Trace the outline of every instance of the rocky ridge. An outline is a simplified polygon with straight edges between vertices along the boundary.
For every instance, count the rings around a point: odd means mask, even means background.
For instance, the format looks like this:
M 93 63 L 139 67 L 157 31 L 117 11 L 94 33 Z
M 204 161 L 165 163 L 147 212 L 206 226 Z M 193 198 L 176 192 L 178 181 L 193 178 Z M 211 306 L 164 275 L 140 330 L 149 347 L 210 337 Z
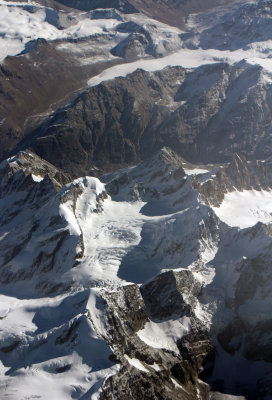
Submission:
M 30 147 L 41 156 L 65 171 L 70 171 L 76 176 L 89 172 L 94 167 L 104 170 L 117 168 L 123 165 L 135 163 L 160 149 L 164 145 L 171 145 L 182 156 L 193 162 L 222 162 L 230 160 L 237 149 L 247 158 L 263 159 L 269 157 L 270 141 L 269 119 L 271 113 L 269 100 L 271 88 L 270 81 L 266 80 L 261 67 L 250 65 L 244 61 L 233 65 L 222 63 L 202 66 L 191 71 L 180 67 L 170 67 L 154 73 L 138 70 L 125 78 L 119 78 L 101 84 L 90 89 L 76 99 L 73 104 L 61 110 L 23 141 L 17 148 Z

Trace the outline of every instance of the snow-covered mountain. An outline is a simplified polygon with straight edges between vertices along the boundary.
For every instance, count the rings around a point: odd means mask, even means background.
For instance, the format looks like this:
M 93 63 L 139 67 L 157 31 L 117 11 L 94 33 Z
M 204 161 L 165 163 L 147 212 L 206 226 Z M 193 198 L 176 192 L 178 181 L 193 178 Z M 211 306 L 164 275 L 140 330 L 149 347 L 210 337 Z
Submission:
M 271 308 L 272 212 L 271 109 L 272 78 L 271 1 L 185 1 L 102 0 L 68 0 L 10 1 L 0 0 L 0 7 L 0 211 L 0 398 L 15 400 L 35 398 L 47 399 L 156 400 L 238 400 L 272 399 Z
M 91 177 L 81 178 L 69 183 L 69 178 L 30 152 L 22 152 L 1 164 L 1 325 L 1 357 L 2 365 L 1 392 L 10 399 L 38 396 L 48 398 L 46 387 L 50 383 L 52 398 L 96 398 L 100 392 L 103 398 L 158 398 L 157 391 L 165 398 L 208 398 L 210 389 L 235 394 L 240 387 L 243 393 L 269 398 L 271 377 L 269 325 L 271 321 L 269 305 L 271 301 L 271 208 L 272 190 L 271 161 L 249 163 L 237 154 L 230 164 L 201 166 L 188 163 L 168 148 L 163 148 L 158 154 L 135 167 L 116 172 L 99 180 Z M 233 372 L 225 375 L 230 366 Z M 250 370 L 245 377 L 243 369 Z

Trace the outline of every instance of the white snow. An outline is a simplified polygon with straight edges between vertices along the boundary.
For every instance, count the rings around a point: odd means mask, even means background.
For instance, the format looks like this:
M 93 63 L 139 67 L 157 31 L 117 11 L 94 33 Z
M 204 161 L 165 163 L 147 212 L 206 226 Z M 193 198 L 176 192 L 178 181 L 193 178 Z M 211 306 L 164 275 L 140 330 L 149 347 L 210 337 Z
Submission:
M 86 282 L 90 279 L 94 282 L 104 282 L 113 283 L 120 280 L 117 277 L 119 267 L 122 260 L 125 255 L 131 248 L 139 243 L 141 229 L 143 222 L 143 218 L 139 212 L 143 205 L 142 202 L 129 203 L 125 202 L 115 202 L 110 199 L 104 200 L 102 204 L 103 212 L 96 212 L 96 196 L 103 191 L 104 185 L 94 178 L 85 178 L 84 183 L 85 189 L 83 194 L 78 199 L 76 209 L 76 217 L 80 224 L 83 234 L 85 250 L 85 255 L 82 261 L 80 272 L 82 282 Z M 79 280 L 79 272 L 75 271 L 76 279 Z
M 186 169 L 187 181 L 180 191 L 174 192 L 178 182 L 173 179 L 171 170 L 161 178 L 152 178 L 158 164 L 137 174 L 137 168 L 128 170 L 131 182 L 120 189 L 117 197 L 100 199 L 106 187 L 97 178 L 82 178 L 75 181 L 84 190 L 76 199 L 59 201 L 66 189 L 35 212 L 35 220 L 39 226 L 21 252 L 8 263 L 10 272 L 27 270 L 41 251 L 45 259 L 54 249 L 54 235 L 69 229 L 70 238 L 63 241 L 54 265 L 55 271 L 41 271 L 36 279 L 62 279 L 63 283 L 72 282 L 73 292 L 63 296 L 36 298 L 30 298 L 35 290 L 35 279 L 24 288 L 25 299 L 0 295 L 0 347 L 7 347 L 19 341 L 21 345 L 10 354 L 2 353 L 3 361 L 0 365 L 0 392 L 9 400 L 33 398 L 60 400 L 88 397 L 93 400 L 98 398 L 106 377 L 117 372 L 119 367 L 108 361 L 111 350 L 105 341 L 107 334 L 105 313 L 100 301 L 99 288 L 114 289 L 130 282 L 142 282 L 165 269 L 189 268 L 203 288 L 203 297 L 197 300 L 193 312 L 207 327 L 216 317 L 219 325 L 228 318 L 215 312 L 227 298 L 233 298 L 244 255 L 255 257 L 257 249 L 267 245 L 262 238 L 250 239 L 230 235 L 227 239 L 220 230 L 220 243 L 216 243 L 205 224 L 212 210 L 198 203 L 197 195 L 190 186 L 191 175 L 200 175 L 203 184 L 209 171 L 203 168 Z M 89 80 L 88 85 L 93 86 L 107 80 L 125 76 L 139 68 L 149 71 L 156 71 L 168 66 L 180 66 L 194 68 L 204 64 L 222 62 L 234 63 L 244 59 L 265 69 L 264 80 L 272 82 L 272 61 L 269 57 L 272 41 L 257 42 L 244 49 L 234 51 L 177 49 L 180 30 L 157 23 L 153 33 L 147 17 L 134 15 L 129 18 L 149 28 L 155 45 L 164 54 L 162 43 L 168 34 L 171 54 L 157 59 L 147 58 L 109 68 Z M 47 19 L 45 8 L 35 3 L 10 3 L 0 0 L 0 62 L 8 55 L 18 54 L 24 49 L 27 42 L 41 38 L 53 40 L 112 34 L 120 20 L 114 18 L 93 20 L 87 12 L 78 17 L 71 13 L 75 22 L 61 30 Z M 242 192 L 235 191 L 225 194 L 222 204 L 212 209 L 220 219 L 231 227 L 248 228 L 260 222 L 272 223 L 272 191 L 247 190 Z M 190 331 L 190 318 L 184 317 L 176 320 L 148 321 L 137 334 L 142 341 L 153 348 L 170 350 L 178 354 L 177 340 Z M 0 230 L 0 244 L 14 240 L 14 247 L 33 227 L 33 209 L 26 204 L 23 209 Z M 94 58 L 90 55 L 93 50 L 89 43 L 60 43 L 57 48 L 77 53 L 82 64 L 107 59 L 107 51 L 126 35 L 114 33 L 111 43 Z M 251 322 L 257 322 L 256 318 L 268 318 L 270 309 L 258 292 L 252 301 L 240 307 L 237 312 Z M 78 322 L 78 336 L 67 344 L 57 345 L 56 341 L 74 322 Z M 8 197 L 0 202 L 3 216 L 13 207 L 9 204 L 21 204 L 27 194 L 18 193 L 13 197 Z M 151 194 L 154 188 L 159 196 L 142 201 L 135 185 L 145 179 Z M 84 242 L 84 252 L 76 268 L 70 268 L 69 264 L 80 251 L 78 240 L 82 235 Z M 125 355 L 127 363 L 145 373 L 150 372 L 140 360 Z M 57 229 L 49 225 L 48 221 L 61 215 L 63 223 Z M 190 18 L 191 28 L 196 28 L 198 16 Z M 233 364 L 227 359 L 223 371 L 229 371 Z M 42 176 L 31 174 L 34 182 L 42 182 Z M 56 373 L 56 369 L 71 365 L 65 372 Z M 128 194 L 134 190 L 135 198 L 127 202 Z M 154 364 L 149 367 L 159 372 L 160 366 Z M 199 238 L 199 228 L 208 233 Z M 206 21 L 202 20 L 197 25 L 204 29 Z M 226 255 L 223 240 L 230 253 Z M 31 4 L 33 8 L 31 12 L 26 8 Z M 205 291 L 210 284 L 213 290 Z M 216 15 L 220 19 L 222 9 Z M 14 364 L 15 370 L 9 371 Z
M 124 77 L 138 69 L 142 69 L 149 72 L 160 70 L 168 66 L 175 66 L 179 65 L 187 68 L 191 68 L 199 66 L 203 64 L 211 63 L 215 62 L 214 57 L 206 57 L 203 51 L 180 50 L 168 56 L 160 58 L 154 59 L 145 59 L 139 60 L 129 63 L 121 64 L 107 69 L 98 75 L 92 78 L 88 82 L 89 86 L 94 86 L 106 80 L 110 80 L 119 77 Z
M 0 341 L 2 342 L 6 335 L 6 332 L 9 332 L 9 335 L 14 336 L 17 334 L 21 334 L 26 331 L 34 331 L 36 328 L 32 321 L 34 313 L 29 310 L 31 302 L 25 301 L 20 301 L 12 297 L 0 295 L 0 302 L 1 306 L 0 311 L 0 315 L 3 319 L 0 323 L 1 328 L 0 333 Z
M 155 364 L 149 365 L 149 366 L 154 369 L 154 370 L 158 372 L 159 370 L 160 372 L 160 366 L 158 364 L 154 363 Z
M 101 336 L 99 337 L 107 337 L 105 325 L 106 324 L 105 319 L 106 318 L 102 310 L 97 307 L 98 296 L 98 290 L 94 288 L 90 290 L 90 294 L 87 305 L 87 309 L 89 310 L 91 321 L 93 325 L 94 330 Z
M 140 339 L 148 345 L 155 348 L 161 348 L 169 350 L 174 352 L 179 353 L 179 351 L 176 344 L 177 340 L 190 331 L 190 318 L 184 317 L 180 319 L 160 322 L 148 321 L 145 325 L 143 329 L 137 332 Z
M 45 178 L 43 176 L 39 175 L 32 174 L 32 179 L 36 182 L 40 182 Z
M 75 202 L 68 185 L 34 215 L 40 226 L 19 256 L 10 262 L 12 271 L 26 268 L 36 255 L 35 248 L 50 252 L 50 239 L 56 227 L 47 225 L 52 216 L 62 215 L 62 225 L 56 229 L 69 229 L 72 241 L 64 242 L 56 269 L 43 274 L 43 279 L 55 278 L 59 270 L 66 267 L 66 261 L 75 256 L 74 251 L 79 236 L 83 233 L 84 253 L 77 268 L 68 268 L 60 275 L 63 282 L 73 282 L 73 291 L 63 296 L 21 299 L 0 295 L 0 347 L 7 347 L 20 340 L 20 347 L 12 352 L 13 359 L 3 356 L 1 366 L 0 393 L 5 393 L 8 400 L 16 400 L 21 392 L 24 397 L 39 396 L 44 400 L 48 394 L 54 399 L 66 400 L 71 397 L 78 398 L 88 393 L 89 399 L 96 399 L 107 376 L 117 372 L 119 367 L 108 361 L 111 350 L 105 341 L 108 334 L 104 306 L 99 293 L 100 289 L 112 290 L 137 279 L 141 282 L 157 274 L 163 269 L 174 269 L 178 272 L 181 264 L 192 271 L 195 278 L 202 286 L 203 297 L 196 302 L 193 312 L 206 326 L 210 326 L 216 315 L 218 327 L 228 316 L 217 313 L 219 301 L 233 297 L 236 283 L 245 256 L 252 257 L 270 242 L 269 238 L 258 237 L 250 242 L 245 230 L 239 232 L 242 236 L 236 239 L 237 229 L 229 230 L 229 237 L 225 238 L 220 230 L 220 243 L 210 235 L 215 226 L 206 226 L 212 213 L 210 207 L 199 203 L 198 194 L 190 187 L 192 176 L 188 176 L 185 184 L 179 190 L 168 193 L 167 189 L 178 186 L 171 169 L 165 166 L 160 157 L 155 157 L 149 162 L 145 162 L 137 167 L 126 169 L 127 181 L 119 187 L 118 195 L 106 197 L 104 184 L 95 177 L 79 178 L 71 184 L 80 190 Z M 243 217 L 250 226 L 261 217 L 270 221 L 272 191 L 228 192 L 220 208 L 213 208 L 216 213 L 220 213 L 223 220 L 228 218 L 237 225 Z M 174 320 L 148 321 L 137 334 L 142 341 L 153 348 L 170 350 L 178 354 L 177 340 L 190 331 L 190 317 L 185 317 Z M 25 201 L 24 207 L 9 225 L 1 227 L 0 242 L 6 240 L 8 230 L 16 230 L 23 220 L 29 222 L 28 228 L 25 222 L 21 234 L 27 235 L 33 224 L 33 211 Z M 65 333 L 74 322 L 78 322 L 78 335 L 73 344 L 56 345 L 56 339 Z M 156 189 L 158 194 L 155 198 L 147 197 L 146 202 L 142 201 L 136 186 L 136 182 L 141 182 L 151 190 Z M 127 362 L 141 372 L 150 373 L 151 369 L 160 370 L 156 363 L 147 368 L 140 360 L 126 356 Z M 22 192 L 1 201 L 0 205 L 4 213 L 13 208 L 13 202 L 24 199 Z M 257 310 L 262 309 L 262 316 L 269 316 L 269 307 L 265 308 L 260 298 L 254 299 Z M 238 312 L 249 318 L 253 305 L 249 304 L 249 308 L 240 306 Z M 11 365 L 16 365 L 14 376 L 6 374 Z M 114 173 L 109 180 L 123 176 L 123 171 Z M 189 170 L 198 173 L 207 173 L 205 169 L 198 168 Z M 70 369 L 60 373 L 55 370 L 69 365 Z M 225 246 L 229 246 L 229 255 L 226 261 Z M 25 292 L 34 291 L 34 287 L 26 287 Z M 154 171 L 163 173 L 154 177 Z M 134 189 L 133 201 L 129 197 Z M 12 158 L 10 162 L 16 164 L 16 159 Z M 184 299 L 189 302 L 184 290 Z M 51 390 L 44 390 L 49 385 Z
M 107 45 L 103 44 L 105 51 L 92 58 L 92 51 L 86 48 L 86 57 L 81 57 L 79 61 L 83 64 L 105 60 L 108 54 L 108 59 L 112 58 L 109 45 L 110 41 L 113 48 L 126 34 L 117 33 L 115 29 L 121 19 L 113 14 L 113 18 L 97 19 L 91 19 L 90 13 L 70 13 L 70 25 L 58 30 L 55 20 L 47 16 L 47 12 L 56 13 L 53 9 L 46 8 L 34 3 L 8 3 L 0 0 L 0 61 L 5 59 L 6 55 L 16 55 L 23 51 L 27 42 L 41 38 L 51 41 L 72 39 L 100 35 L 112 35 Z M 272 62 L 268 55 L 272 48 L 271 41 L 257 42 L 245 48 L 233 51 L 212 49 L 205 50 L 201 49 L 180 49 L 182 44 L 179 38 L 181 31 L 143 16 L 135 14 L 124 20 L 132 20 L 148 29 L 158 53 L 163 54 L 170 53 L 166 56 L 154 59 L 145 57 L 141 60 L 123 64 L 106 69 L 100 74 L 90 79 L 88 83 L 91 87 L 104 81 L 125 76 L 139 68 L 149 71 L 155 71 L 160 70 L 167 66 L 181 66 L 185 68 L 194 68 L 204 64 L 223 62 L 234 63 L 246 59 L 249 63 L 261 65 L 268 73 L 272 73 Z M 59 44 L 59 48 L 75 51 L 75 46 L 71 43 Z M 201 29 L 201 23 L 194 19 L 195 29 Z M 188 28 L 192 28 L 189 23 Z M 166 42 L 167 46 L 163 47 Z
M 237 226 L 241 228 L 246 228 L 254 225 L 258 222 L 268 223 L 272 222 L 272 191 L 266 191 L 262 190 L 258 191 L 254 190 L 241 191 L 243 192 L 236 191 L 225 194 L 224 199 L 220 206 L 221 207 L 213 207 L 214 211 L 221 220 L 230 226 Z
M 3 356 L 5 364 L 12 367 L 13 362 L 17 364 L 16 373 L 4 375 L 10 368 L 1 364 L 0 393 L 10 400 L 32 398 L 61 400 L 81 396 L 87 392 L 92 400 L 97 399 L 105 378 L 118 371 L 119 366 L 108 361 L 108 357 L 111 353 L 109 346 L 100 338 L 92 328 L 89 321 L 79 312 L 77 296 L 81 299 L 86 297 L 87 292 L 73 296 L 69 295 L 52 298 L 21 300 L 1 295 L 0 299 L 1 307 L 0 312 L 1 316 L 0 325 L 0 348 L 5 347 L 19 340 L 24 344 L 18 351 Z M 65 345 L 56 344 L 56 339 L 65 329 L 67 320 L 75 314 L 76 310 L 79 314 L 79 337 L 70 348 Z M 69 366 L 66 371 L 57 374 L 56 369 Z
M 130 365 L 134 367 L 143 372 L 149 373 L 147 372 L 149 372 L 144 366 L 141 362 L 141 361 L 135 358 L 131 358 L 127 355 L 124 356 L 127 361 L 128 361 Z
M 59 208 L 59 214 L 64 217 L 67 222 L 68 222 L 69 230 L 71 235 L 76 235 L 76 236 L 81 234 L 81 231 L 77 221 L 75 217 L 75 215 L 73 211 L 73 205 L 72 201 L 70 201 L 63 204 L 61 204 Z
M 208 173 L 209 171 L 205 169 L 197 168 L 190 169 L 186 168 L 184 168 L 185 173 L 188 175 L 196 175 Z
M 110 30 L 111 30 L 117 25 L 121 22 L 115 19 L 106 19 L 101 20 L 97 19 L 93 20 L 87 18 L 78 22 L 77 24 L 65 29 L 65 31 L 64 35 L 67 37 L 74 37 L 72 38 L 78 37 L 78 38 L 82 37 L 86 37 L 92 35 L 101 34 L 105 33 Z
M 185 68 L 195 68 L 205 64 L 224 62 L 232 64 L 245 59 L 249 63 L 262 65 L 267 71 L 272 71 L 272 61 L 266 59 L 267 55 L 262 53 L 258 53 L 254 50 L 249 49 L 247 50 L 227 51 L 229 50 L 222 51 L 215 49 L 210 49 L 206 50 L 200 49 L 194 50 L 182 49 L 167 56 L 155 59 L 145 59 L 139 60 L 129 63 L 122 64 L 107 69 L 98 75 L 92 78 L 88 82 L 89 86 L 94 86 L 106 80 L 110 80 L 119 77 L 124 77 L 138 69 L 142 69 L 146 71 L 157 71 L 169 66 L 181 66 Z
M 176 388 L 180 389 L 185 392 L 188 393 L 183 387 L 179 384 L 178 383 L 175 379 L 171 378 L 171 380 L 175 387 L 178 387 Z
M 73 12 L 70 14 L 75 23 L 63 29 L 59 29 L 47 16 L 47 9 L 52 13 L 56 12 L 51 9 L 46 8 L 34 3 L 29 4 L 25 3 L 7 3 L 1 0 L 0 5 L 0 62 L 8 55 L 16 55 L 23 51 L 27 42 L 41 38 L 45 39 L 49 41 L 60 39 L 81 38 L 99 34 L 104 34 L 111 30 L 121 22 L 116 19 L 91 19 L 88 13 L 83 14 L 78 22 Z M 31 12 L 29 8 L 31 6 Z

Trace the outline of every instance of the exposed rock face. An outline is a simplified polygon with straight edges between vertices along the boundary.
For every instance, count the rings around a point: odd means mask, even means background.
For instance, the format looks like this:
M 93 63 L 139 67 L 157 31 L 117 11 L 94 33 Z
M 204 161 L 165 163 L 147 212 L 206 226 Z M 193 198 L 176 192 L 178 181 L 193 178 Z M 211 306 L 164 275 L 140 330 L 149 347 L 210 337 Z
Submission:
M 1 165 L 0 175 L 1 183 L 1 196 L 5 195 L 7 190 L 12 191 L 16 190 L 17 191 L 24 190 L 24 184 L 14 177 L 19 174 L 20 176 L 25 175 L 25 179 L 29 176 L 29 184 L 31 181 L 30 177 L 32 173 L 32 182 L 34 183 L 36 177 L 42 180 L 43 178 L 47 177 L 53 182 L 56 189 L 60 190 L 62 186 L 70 182 L 71 178 L 67 175 L 64 174 L 51 164 L 40 158 L 35 154 L 29 151 L 23 151 L 25 152 L 20 152 L 14 157 L 5 161 Z M 20 186 L 15 189 L 13 181 L 20 183 Z
M 158 76 L 139 71 L 127 78 L 117 79 L 118 85 L 114 82 L 110 82 L 91 89 L 76 101 L 73 107 L 67 108 L 55 116 L 52 121 L 45 125 L 34 134 L 35 139 L 27 143 L 35 148 L 36 152 L 47 160 L 49 146 L 51 150 L 51 161 L 58 159 L 57 164 L 66 171 L 69 167 L 76 174 L 82 174 L 94 166 L 105 169 L 113 164 L 120 165 L 132 163 L 138 160 L 140 155 L 149 143 L 154 148 L 151 128 L 154 133 L 154 128 L 169 112 L 166 106 L 156 107 L 155 101 L 161 98 L 167 99 L 176 92 L 174 83 L 184 72 L 175 67 L 169 74 L 165 71 L 157 74 Z M 159 121 L 154 125 L 150 126 L 150 118 Z
M 219 333 L 218 338 L 221 345 L 229 353 L 233 354 L 239 350 L 247 360 L 262 361 L 271 362 L 271 352 L 269 348 L 269 342 L 271 339 L 271 320 L 264 302 L 264 293 L 268 288 L 267 279 L 270 280 L 271 271 L 267 267 L 271 261 L 269 255 L 261 256 L 244 261 L 241 266 L 240 276 L 237 282 L 235 292 L 234 301 L 235 319 Z M 261 315 L 254 312 L 253 304 L 256 299 L 262 304 L 262 311 Z
M 208 331 L 203 332 L 203 342 L 198 328 L 201 324 L 194 315 L 192 309 L 194 298 L 184 300 L 176 301 L 185 292 L 181 290 L 181 286 L 188 284 L 188 270 L 174 274 L 171 272 L 160 275 L 157 279 L 141 287 L 145 302 L 144 302 L 138 286 L 125 286 L 122 291 L 102 295 L 106 302 L 106 308 L 108 316 L 109 332 L 108 340 L 111 342 L 117 359 L 122 365 L 119 373 L 108 379 L 102 393 L 101 399 L 113 399 L 117 398 L 124 399 L 144 398 L 149 399 L 192 399 L 199 393 L 202 399 L 208 399 L 208 386 L 198 379 L 198 375 L 203 368 L 203 360 L 209 357 L 213 350 Z M 158 323 L 178 318 L 190 317 L 194 320 L 195 334 L 189 334 L 177 343 L 177 351 L 167 351 L 163 349 L 156 349 L 147 345 L 137 334 L 147 324 L 155 319 Z M 166 303 L 172 301 L 176 309 L 165 308 Z M 151 305 L 150 301 L 155 294 L 157 290 L 157 300 Z M 191 283 L 194 281 L 191 273 Z M 175 280 L 171 279 L 171 275 Z
M 156 19 L 160 20 L 165 23 L 176 26 L 181 27 L 184 25 L 184 21 L 189 13 L 193 13 L 208 10 L 226 3 L 226 1 L 222 0 L 208 0 L 204 2 L 200 2 L 199 0 L 194 0 L 189 2 L 182 0 L 158 0 L 160 1 L 152 0 L 128 0 L 133 5 L 139 10 Z
M 262 78 L 262 68 L 242 62 L 232 66 L 225 64 L 206 65 L 192 70 L 186 70 L 180 67 L 167 68 L 159 72 L 150 73 L 139 70 L 125 78 L 120 78 L 106 82 L 90 89 L 82 95 L 70 106 L 59 112 L 32 134 L 20 146 L 30 146 L 41 156 L 65 171 L 71 171 L 77 176 L 90 171 L 94 166 L 105 170 L 132 163 L 155 152 L 164 145 L 170 145 L 182 156 L 191 161 L 220 162 L 229 160 L 238 149 L 247 157 L 265 158 L 269 155 L 270 137 L 269 122 L 271 110 L 269 99 L 271 88 L 270 83 Z
M 263 67 L 242 61 L 236 64 L 214 63 L 193 69 L 171 68 L 154 73 L 136 71 L 130 76 L 103 83 L 96 88 L 86 89 L 88 79 L 114 65 L 149 57 L 158 58 L 175 52 L 193 41 L 195 48 L 206 47 L 200 42 L 206 36 L 213 42 L 217 28 L 218 12 L 227 23 L 226 32 L 221 33 L 231 39 L 232 28 L 227 29 L 233 14 L 226 9 L 196 16 L 195 25 L 199 31 L 195 32 L 190 21 L 185 33 L 136 14 L 129 16 L 121 11 L 123 2 L 118 1 L 115 9 L 102 9 L 109 6 L 100 1 L 101 9 L 96 10 L 97 2 L 83 2 L 91 10 L 86 13 L 45 8 L 45 22 L 55 31 L 56 40 L 35 39 L 27 41 L 21 55 L 17 57 L 7 57 L 1 66 L 0 77 L 1 86 L 0 101 L 1 159 L 29 147 L 42 157 L 75 176 L 94 173 L 94 168 L 106 171 L 136 162 L 159 150 L 164 145 L 170 145 L 181 155 L 193 162 L 218 162 L 229 161 L 233 154 L 239 150 L 248 158 L 266 159 L 270 151 L 271 80 Z M 256 40 L 264 39 L 255 26 L 261 27 L 263 20 L 269 25 L 270 17 L 267 1 L 247 6 L 238 4 L 234 6 L 235 26 L 240 23 L 256 34 Z M 80 24 L 84 20 L 99 21 L 104 27 L 93 33 L 93 28 L 85 34 Z M 39 15 L 39 7 L 32 4 L 30 8 L 25 5 L 22 10 Z M 167 6 L 172 10 L 182 9 L 188 5 L 178 2 Z M 214 15 L 213 29 L 206 32 L 204 28 Z M 79 33 L 71 38 L 68 33 L 76 26 Z M 255 14 L 261 17 L 252 29 L 249 18 L 256 22 Z M 73 7 L 83 8 L 82 2 L 75 2 Z M 196 3 L 190 5 L 198 11 L 202 6 Z M 167 5 L 161 1 L 159 7 L 162 12 Z M 214 6 L 215 2 L 208 2 L 204 7 Z M 105 21 L 115 22 L 109 28 Z M 268 48 L 260 47 L 263 52 L 269 52 Z M 244 46 L 239 41 L 237 48 Z M 60 107 L 72 101 L 67 107 Z
M 153 45 L 152 39 L 149 33 L 143 29 L 139 29 L 138 32 L 133 32 L 125 39 L 121 42 L 114 48 L 113 48 L 111 52 L 115 56 L 123 57 L 128 59 L 133 59 L 141 56 L 150 55 L 157 55 Z
M 260 42 L 268 40 L 271 40 L 271 0 L 262 0 L 255 3 L 249 4 L 244 4 L 244 6 L 229 12 L 228 18 L 224 18 L 221 22 L 211 27 L 204 30 L 201 35 L 199 43 L 202 48 L 215 48 L 235 50 L 250 45 L 255 42 Z M 211 37 L 216 38 L 212 42 Z
M 154 320 L 162 320 L 175 317 L 178 318 L 183 316 L 192 314 L 195 306 L 195 302 L 200 290 L 200 286 L 199 283 L 195 282 L 193 275 L 190 271 L 185 270 L 179 273 L 167 272 L 161 274 L 154 280 L 149 283 L 146 283 L 142 288 L 142 292 L 150 317 Z
M 226 3 L 226 0 L 208 0 L 204 2 L 197 0 L 192 1 L 189 3 L 182 0 L 178 1 L 172 0 L 160 0 L 159 2 L 152 0 L 147 1 L 145 0 L 72 0 L 38 0 L 38 3 L 55 8 L 72 8 L 84 11 L 92 10 L 98 8 L 115 8 L 125 13 L 133 13 L 141 11 L 150 17 L 161 21 L 170 25 L 181 27 L 184 25 L 184 20 L 189 13 L 193 13 L 208 10 Z
M 219 167 L 212 180 L 208 180 L 203 183 L 195 179 L 194 184 L 201 194 L 201 198 L 208 204 L 210 204 L 216 207 L 220 206 L 225 194 L 234 190 L 234 188 L 239 191 L 254 189 L 258 191 L 271 189 L 272 175 L 272 169 L 271 160 L 269 159 L 265 161 L 255 161 L 247 162 L 244 155 L 235 153 L 229 163 Z

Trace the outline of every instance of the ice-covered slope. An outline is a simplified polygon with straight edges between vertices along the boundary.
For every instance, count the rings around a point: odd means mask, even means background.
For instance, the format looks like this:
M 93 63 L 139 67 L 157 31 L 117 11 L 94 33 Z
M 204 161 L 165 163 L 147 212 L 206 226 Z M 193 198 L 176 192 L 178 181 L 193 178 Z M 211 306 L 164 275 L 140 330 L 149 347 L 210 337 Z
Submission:
M 0 391 L 9 399 L 16 399 L 20 396 L 39 396 L 45 400 L 48 396 L 46 386 L 50 384 L 50 396 L 57 399 L 82 398 L 105 398 L 132 399 L 147 395 L 154 400 L 158 389 L 165 399 L 167 394 L 176 399 L 208 398 L 210 390 L 246 395 L 247 390 L 266 398 L 262 393 L 269 389 L 271 366 L 268 327 L 271 321 L 269 312 L 270 292 L 271 227 L 260 212 L 272 186 L 270 161 L 249 163 L 237 155 L 230 164 L 219 166 L 190 164 L 165 147 L 157 155 L 135 167 L 118 171 L 99 180 L 91 177 L 81 178 L 69 183 L 69 178 L 30 152 L 23 152 L 1 164 L 1 206 L 3 211 L 1 221 L 1 322 L 0 353 L 2 366 Z M 229 224 L 224 214 L 229 196 L 242 197 L 251 190 L 255 195 L 249 211 L 255 218 L 248 218 L 245 230 L 238 217 Z M 231 364 L 235 368 L 250 368 L 252 376 L 246 384 L 243 376 L 236 372 L 226 381 L 223 370 Z M 209 386 L 202 382 L 209 376 Z
M 224 199 L 218 210 L 216 207 L 214 209 L 219 218 L 231 226 L 238 226 L 245 228 L 253 225 L 260 221 L 264 223 L 268 223 L 272 222 L 272 201 L 272 195 L 271 191 L 266 191 L 246 190 L 241 192 L 237 191 L 228 193 L 224 196 Z

